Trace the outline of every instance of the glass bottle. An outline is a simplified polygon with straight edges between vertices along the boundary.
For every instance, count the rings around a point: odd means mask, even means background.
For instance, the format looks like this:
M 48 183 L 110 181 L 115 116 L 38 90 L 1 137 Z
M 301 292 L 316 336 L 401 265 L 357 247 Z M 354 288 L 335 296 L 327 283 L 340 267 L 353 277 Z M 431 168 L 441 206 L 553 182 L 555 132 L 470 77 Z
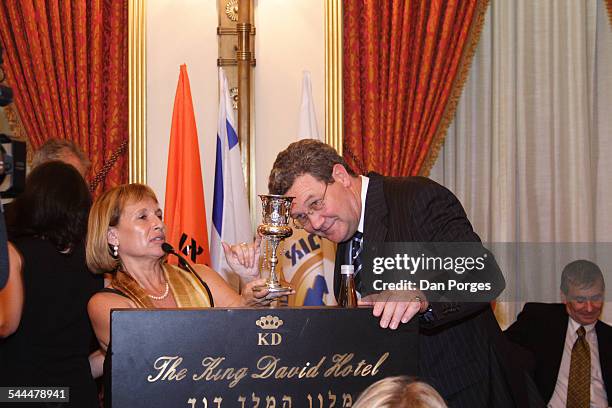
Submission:
M 355 287 L 354 274 L 354 265 L 341 265 L 341 281 L 339 294 L 338 299 L 338 306 L 345 308 L 353 308 L 357 307 L 357 296 Z

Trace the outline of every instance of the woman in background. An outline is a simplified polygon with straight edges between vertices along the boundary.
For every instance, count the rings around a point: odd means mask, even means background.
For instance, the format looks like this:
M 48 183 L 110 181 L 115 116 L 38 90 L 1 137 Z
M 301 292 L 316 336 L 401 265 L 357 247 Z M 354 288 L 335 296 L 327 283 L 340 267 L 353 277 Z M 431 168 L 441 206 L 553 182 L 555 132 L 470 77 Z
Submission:
M 85 408 L 97 406 L 97 392 L 88 358 L 93 335 L 87 312 L 87 303 L 90 297 L 102 287 L 102 281 L 90 273 L 86 266 L 84 243 L 91 200 L 88 188 L 83 178 L 73 166 L 52 160 L 35 168 L 27 178 L 25 190 L 15 201 L 16 222 L 9 234 L 9 283 L 0 293 L 0 336 L 7 338 L 0 342 L 0 385 L 5 386 L 70 387 L 70 402 L 61 406 Z

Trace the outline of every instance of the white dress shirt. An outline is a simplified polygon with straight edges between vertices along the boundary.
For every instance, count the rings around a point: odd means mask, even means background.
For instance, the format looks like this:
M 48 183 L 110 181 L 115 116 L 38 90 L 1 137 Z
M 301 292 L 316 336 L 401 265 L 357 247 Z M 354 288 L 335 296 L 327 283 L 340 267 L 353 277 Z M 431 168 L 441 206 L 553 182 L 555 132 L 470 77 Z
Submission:
M 581 325 L 569 317 L 562 359 L 555 388 L 552 397 L 548 404 L 548 408 L 566 408 L 568 382 L 570 369 L 572 348 L 578 337 L 576 332 Z M 590 408 L 604 408 L 608 407 L 608 401 L 603 380 L 599 356 L 598 342 L 594 324 L 584 326 L 586 333 L 586 339 L 589 345 L 590 351 L 591 373 L 590 398 Z
M 360 176 L 361 180 L 361 208 L 360 221 L 358 227 L 358 231 L 362 233 L 364 232 L 364 224 L 365 210 L 367 191 L 369 183 L 369 178 L 365 176 Z

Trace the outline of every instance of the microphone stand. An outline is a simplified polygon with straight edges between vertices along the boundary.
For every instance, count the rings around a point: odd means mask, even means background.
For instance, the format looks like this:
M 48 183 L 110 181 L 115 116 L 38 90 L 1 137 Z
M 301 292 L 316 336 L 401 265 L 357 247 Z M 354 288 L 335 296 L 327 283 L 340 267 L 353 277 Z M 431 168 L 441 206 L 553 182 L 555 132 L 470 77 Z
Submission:
M 179 264 L 185 269 L 196 277 L 200 282 L 203 286 L 207 293 L 211 303 L 211 307 L 214 307 L 214 302 L 212 294 L 208 286 L 205 282 L 197 273 L 185 258 L 175 251 L 173 247 L 167 243 L 163 243 L 162 246 L 162 250 L 168 254 L 175 255 L 179 260 Z

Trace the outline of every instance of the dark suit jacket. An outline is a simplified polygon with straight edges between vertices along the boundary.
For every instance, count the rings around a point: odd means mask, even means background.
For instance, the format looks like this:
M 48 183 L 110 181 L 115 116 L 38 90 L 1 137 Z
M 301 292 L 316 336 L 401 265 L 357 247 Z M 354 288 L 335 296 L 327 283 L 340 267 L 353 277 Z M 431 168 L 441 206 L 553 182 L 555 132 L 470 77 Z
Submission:
M 468 303 L 448 302 L 432 304 L 433 320 L 427 323 L 421 322 L 419 366 L 420 376 L 434 386 L 452 407 L 528 406 L 523 368 L 514 364 L 514 359 L 507 357 L 513 346 L 505 340 L 488 303 Z M 480 241 L 457 198 L 447 189 L 428 179 L 420 177 L 392 178 L 370 173 L 365 209 L 364 243 L 387 242 L 469 242 Z M 484 271 L 487 281 L 495 281 L 497 288 L 504 289 L 503 276 L 494 260 L 491 256 L 492 261 Z M 348 243 L 339 243 L 336 259 L 335 288 L 337 294 L 340 279 L 339 267 L 345 260 Z M 508 384 L 513 388 L 511 397 Z
M 561 363 L 569 318 L 564 304 L 526 303 L 515 323 L 508 328 L 505 333 L 510 340 L 531 352 L 535 363 L 533 373 L 536 384 L 544 400 L 549 402 L 554 391 Z M 612 396 L 612 327 L 598 320 L 595 329 L 598 341 L 600 362 L 603 379 L 609 401 Z

